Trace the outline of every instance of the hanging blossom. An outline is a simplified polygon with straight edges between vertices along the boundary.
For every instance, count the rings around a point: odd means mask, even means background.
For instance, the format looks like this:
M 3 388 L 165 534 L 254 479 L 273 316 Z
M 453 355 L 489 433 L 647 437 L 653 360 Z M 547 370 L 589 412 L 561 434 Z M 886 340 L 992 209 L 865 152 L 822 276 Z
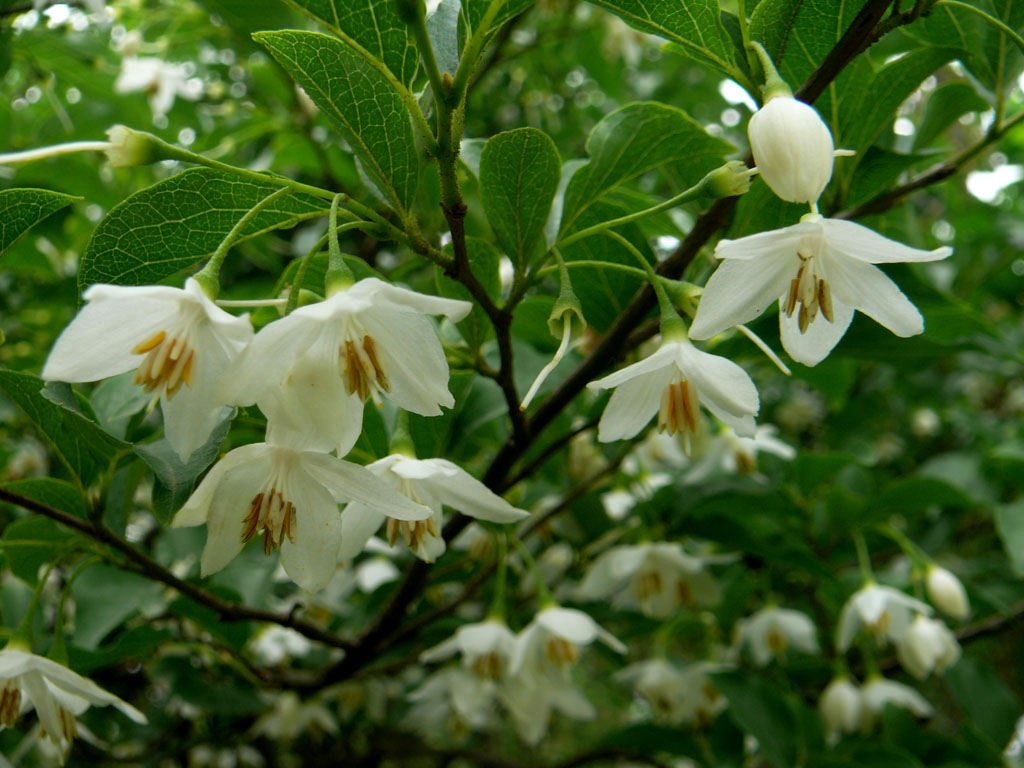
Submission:
M 0 653 L 0 727 L 13 727 L 21 712 L 31 707 L 35 709 L 41 725 L 41 733 L 55 745 L 60 753 L 66 753 L 77 732 L 76 720 L 90 705 L 115 707 L 137 723 L 146 724 L 146 717 L 133 706 L 55 661 L 32 653 L 27 649 L 10 643 Z
M 390 488 L 366 468 L 321 452 L 302 450 L 279 444 L 257 443 L 234 449 L 216 464 L 172 521 L 174 528 L 208 524 L 208 537 L 200 561 L 202 576 L 221 570 L 240 552 L 245 543 L 261 533 L 265 555 L 280 547 L 282 564 L 289 577 L 306 590 L 315 591 L 325 587 L 335 573 L 342 532 L 338 503 L 358 502 L 378 514 L 424 519 L 430 516 L 431 510 L 415 503 Z
M 933 713 L 933 708 L 923 696 L 910 686 L 885 678 L 877 673 L 869 677 L 861 690 L 864 713 L 863 727 L 870 727 L 884 711 L 887 703 L 908 710 L 918 717 L 930 717 Z
M 756 666 L 766 666 L 776 657 L 782 658 L 790 647 L 808 654 L 816 654 L 820 652 L 815 625 L 807 615 L 799 611 L 774 607 L 766 607 L 740 622 L 737 633 L 738 644 L 748 649 Z
M 691 435 L 699 432 L 699 404 L 703 404 L 711 413 L 743 435 L 754 435 L 754 418 L 760 406 L 756 388 L 748 375 L 741 367 L 725 358 L 700 351 L 684 337 L 664 338 L 658 350 L 643 360 L 588 384 L 589 390 L 615 389 L 599 421 L 599 441 L 606 442 L 631 438 L 638 434 L 657 412 L 659 430 L 674 434 Z
M 726 700 L 714 686 L 708 673 L 723 670 L 722 665 L 708 661 L 695 662 L 681 668 L 665 659 L 655 658 L 633 664 L 619 671 L 615 676 L 616 680 L 631 683 L 636 691 L 649 703 L 655 720 L 672 725 L 693 724 L 704 728 L 727 706 Z
M 577 592 L 577 598 L 584 600 L 600 600 L 615 594 L 614 606 L 619 607 L 626 605 L 635 606 L 643 613 L 654 618 L 666 618 L 676 613 L 680 607 L 711 607 L 721 600 L 721 587 L 706 567 L 713 559 L 691 555 L 677 542 L 649 542 L 640 544 L 613 547 L 598 557 L 591 566 Z
M 203 87 L 200 80 L 188 77 L 186 65 L 167 62 L 157 57 L 147 57 L 127 56 L 122 59 L 121 70 L 114 84 L 114 90 L 120 94 L 143 92 L 147 95 L 151 109 L 155 117 L 165 115 L 173 106 L 175 99 L 179 97 L 194 101 L 202 97 Z
M 773 301 L 779 300 L 781 337 L 784 348 L 796 361 L 812 366 L 824 359 L 844 335 L 858 309 L 902 338 L 922 333 L 924 320 L 914 305 L 875 264 L 883 263 L 936 261 L 948 257 L 953 249 L 944 247 L 929 251 L 910 248 L 851 221 L 829 219 L 813 213 L 805 215 L 797 225 L 717 243 L 715 256 L 723 261 L 707 283 L 689 334 L 695 339 L 705 339 L 760 316 Z
M 860 688 L 844 675 L 833 679 L 823 691 L 819 701 L 819 710 L 825 723 L 827 734 L 830 742 L 836 741 L 842 734 L 854 732 L 864 724 L 867 715 Z
M 840 613 L 836 644 L 838 650 L 844 652 L 850 647 L 858 631 L 863 627 L 880 640 L 887 639 L 894 643 L 900 643 L 915 614 L 931 615 L 932 609 L 927 604 L 893 588 L 872 583 L 868 583 L 850 597 Z
M 342 516 L 342 546 L 338 557 L 343 560 L 350 559 L 362 551 L 370 537 L 387 521 L 386 533 L 389 543 L 393 545 L 400 540 L 418 557 L 427 562 L 433 561 L 445 551 L 446 546 L 440 532 L 443 522 L 442 507 L 446 505 L 474 518 L 496 523 L 515 522 L 529 516 L 528 512 L 514 507 L 453 462 L 438 458 L 420 460 L 403 454 L 392 454 L 368 465 L 367 469 L 403 496 L 431 510 L 431 516 L 424 518 L 403 517 L 384 506 L 354 502 L 346 507 Z
M 474 695 L 480 689 L 473 673 L 461 667 L 445 667 L 426 678 L 417 689 L 407 695 L 412 705 L 402 724 L 416 731 L 430 742 L 442 742 L 449 738 L 458 741 L 465 740 L 474 732 L 492 729 L 498 725 L 497 712 L 494 701 L 490 699 L 477 699 Z
M 324 300 L 301 308 L 261 329 L 238 363 L 225 390 L 225 398 L 239 405 L 259 404 L 262 410 L 273 410 L 272 428 L 301 436 L 308 447 L 348 453 L 361 432 L 364 401 L 371 396 L 377 403 L 384 395 L 402 409 L 425 416 L 441 415 L 441 406 L 451 408 L 455 401 L 448 389 L 449 370 L 442 346 L 427 315 L 442 315 L 455 322 L 465 317 L 473 307 L 470 302 L 429 296 L 394 286 L 375 278 L 366 278 Z
M 254 336 L 248 316 L 234 317 L 214 304 L 195 279 L 188 279 L 182 289 L 163 286 L 132 287 L 97 284 L 89 287 L 82 296 L 87 303 L 58 338 L 42 370 L 43 379 L 70 382 L 91 382 L 137 369 L 133 382 L 152 393 L 150 408 L 159 400 L 164 416 L 165 435 L 183 462 L 206 441 L 225 413 L 225 401 L 217 396 L 230 365 Z
M 504 699 L 520 737 L 530 744 L 536 744 L 547 730 L 552 711 L 557 710 L 574 719 L 592 719 L 596 713 L 594 707 L 570 681 L 568 673 L 580 656 L 580 647 L 599 639 L 618 653 L 626 653 L 627 649 L 620 641 L 601 627 L 584 612 L 552 604 L 541 610 L 518 636 L 510 671 L 511 676 L 504 691 Z
M 919 680 L 923 680 L 933 672 L 940 673 L 957 662 L 961 654 L 961 649 L 954 633 L 940 620 L 931 618 L 918 614 L 907 629 L 896 648 L 899 661 L 908 672 Z

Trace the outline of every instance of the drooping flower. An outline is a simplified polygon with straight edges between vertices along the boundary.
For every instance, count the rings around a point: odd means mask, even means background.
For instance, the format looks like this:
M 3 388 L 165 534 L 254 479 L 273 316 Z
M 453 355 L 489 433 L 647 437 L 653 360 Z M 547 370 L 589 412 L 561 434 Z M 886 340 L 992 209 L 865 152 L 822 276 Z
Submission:
M 754 417 L 758 411 L 759 401 L 757 391 L 751 379 L 741 367 L 725 358 L 700 351 L 686 339 L 664 340 L 658 350 L 643 360 L 588 384 L 588 389 L 594 391 L 616 388 L 599 422 L 599 440 L 605 442 L 631 438 L 638 434 L 657 412 L 659 430 L 688 435 L 698 432 L 699 404 L 703 404 L 711 413 L 743 435 L 753 435 L 755 427 Z
M 901 708 L 907 709 L 919 717 L 930 717 L 933 712 L 932 706 L 914 689 L 909 686 L 882 677 L 876 674 L 869 678 L 861 690 L 862 700 L 867 714 L 866 719 L 872 720 L 883 712 L 887 704 L 892 704 Z
M 931 615 L 932 611 L 930 606 L 893 588 L 873 583 L 869 583 L 853 594 L 844 606 L 840 614 L 836 645 L 839 651 L 847 651 L 858 631 L 863 627 L 880 640 L 885 639 L 897 643 L 901 641 L 915 614 Z
M 420 733 L 429 741 L 452 739 L 462 741 L 474 731 L 487 730 L 497 723 L 495 703 L 492 699 L 474 699 L 474 693 L 480 690 L 474 675 L 463 668 L 448 666 L 429 676 L 408 698 L 413 704 L 405 719 L 405 724 Z
M 202 95 L 202 83 L 187 76 L 186 65 L 167 62 L 157 57 L 147 57 L 127 56 L 122 59 L 121 70 L 114 84 L 114 90 L 118 93 L 144 92 L 147 96 L 154 116 L 164 116 L 173 106 L 175 99 L 179 97 L 195 101 Z
M 400 538 L 415 555 L 429 563 L 445 552 L 445 541 L 441 538 L 442 508 L 446 505 L 474 518 L 497 523 L 511 523 L 527 517 L 529 513 L 514 507 L 454 463 L 444 459 L 417 459 L 401 454 L 392 454 L 369 465 L 367 469 L 405 497 L 430 509 L 432 514 L 425 518 L 400 517 L 383 506 L 355 502 L 346 507 L 342 516 L 342 544 L 339 556 L 342 560 L 350 559 L 361 551 L 370 537 L 387 521 L 387 537 L 393 546 Z
M 59 336 L 42 371 L 43 379 L 71 382 L 91 382 L 137 369 L 134 381 L 152 393 L 151 405 L 160 400 L 167 440 L 184 461 L 205 442 L 224 413 L 226 401 L 218 398 L 218 391 L 229 366 L 254 336 L 248 316 L 234 317 L 214 304 L 194 279 L 188 279 L 183 289 L 161 286 L 132 287 L 97 284 L 89 287 L 82 296 L 88 302 Z
M 213 467 L 172 521 L 174 528 L 208 524 L 208 538 L 200 560 L 202 576 L 219 571 L 241 551 L 245 543 L 261 532 L 266 555 L 280 547 L 282 565 L 290 577 L 303 588 L 313 592 L 324 587 L 335 573 L 342 532 L 338 503 L 358 501 L 376 514 L 424 520 L 432 511 L 395 492 L 366 468 L 319 452 L 300 450 L 279 444 L 259 443 L 233 449 Z
M 766 607 L 741 622 L 738 632 L 738 643 L 747 648 L 757 666 L 765 666 L 775 657 L 782 657 L 790 646 L 805 653 L 814 654 L 819 652 L 816 627 L 807 615 L 799 611 L 774 607 Z
M 678 542 L 648 542 L 640 544 L 613 547 L 595 559 L 578 590 L 577 597 L 584 600 L 598 600 L 617 594 L 613 604 L 618 607 L 625 605 L 636 606 L 643 613 L 654 618 L 666 618 L 682 607 L 708 607 L 716 604 L 721 599 L 721 589 L 716 580 L 707 569 L 708 559 L 689 554 Z
M 963 621 L 967 618 L 970 612 L 970 607 L 967 595 L 962 583 L 953 573 L 946 569 L 933 564 L 926 573 L 925 584 L 928 597 L 938 609 L 956 619 Z
M 779 302 L 781 339 L 786 350 L 796 361 L 813 366 L 825 358 L 846 332 L 856 310 L 860 310 L 902 338 L 922 333 L 924 320 L 914 305 L 875 264 L 883 263 L 932 261 L 945 258 L 953 252 L 948 246 L 929 251 L 910 248 L 853 222 L 807 214 L 795 225 L 732 240 L 721 240 L 714 254 L 723 261 L 706 285 L 689 335 L 696 339 L 707 339 L 727 329 L 758 317 L 775 299 Z
M 273 741 L 289 744 L 307 732 L 314 738 L 337 734 L 338 726 L 332 713 L 322 703 L 315 700 L 304 701 L 293 691 L 285 691 L 278 695 L 273 702 L 273 708 L 260 716 L 254 724 L 250 732 L 254 736 L 264 736 Z
M 693 663 L 681 668 L 665 659 L 657 658 L 632 664 L 616 673 L 615 679 L 633 684 L 634 688 L 650 705 L 655 720 L 673 725 L 693 724 L 707 726 L 720 711 L 726 707 L 726 700 L 714 686 L 708 673 L 722 669 L 721 665 L 706 661 Z
M 941 620 L 929 618 L 919 614 L 915 618 L 896 647 L 898 658 L 901 664 L 910 674 L 919 679 L 924 679 L 933 672 L 941 672 L 954 664 L 959 659 L 961 650 L 955 635 Z
M 55 661 L 8 644 L 0 653 L 0 728 L 13 726 L 22 712 L 30 707 L 35 709 L 41 725 L 41 733 L 54 744 L 61 753 L 66 752 L 77 732 L 76 717 L 81 715 L 90 705 L 115 707 L 137 723 L 146 724 L 146 717 L 133 706 Z
M 834 741 L 843 733 L 852 733 L 862 726 L 867 715 L 860 689 L 848 677 L 840 676 L 832 680 L 823 692 L 819 701 L 819 707 L 830 740 Z
M 473 307 L 469 302 L 429 296 L 391 285 L 377 278 L 366 278 L 318 303 L 302 307 L 261 329 L 239 361 L 225 398 L 239 405 L 258 403 L 272 421 L 272 429 L 302 436 L 309 448 L 347 453 L 360 435 L 364 400 L 371 396 L 377 401 L 383 394 L 404 410 L 427 416 L 441 415 L 441 407 L 452 407 L 455 401 L 448 389 L 449 370 L 441 344 L 426 315 L 439 314 L 457 322 Z

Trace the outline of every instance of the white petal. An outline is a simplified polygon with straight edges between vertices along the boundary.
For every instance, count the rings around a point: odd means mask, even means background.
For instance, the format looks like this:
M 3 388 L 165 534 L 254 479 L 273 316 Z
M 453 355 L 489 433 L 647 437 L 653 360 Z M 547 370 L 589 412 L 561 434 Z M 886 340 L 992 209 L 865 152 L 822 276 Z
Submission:
M 434 463 L 442 463 L 450 470 L 455 470 L 454 474 L 446 477 L 434 477 L 419 481 L 430 489 L 434 496 L 445 504 L 471 517 L 497 523 L 507 523 L 517 521 L 529 516 L 528 512 L 514 507 L 503 498 L 495 494 L 481 482 L 453 463 L 442 459 L 434 459 Z
M 752 116 L 748 124 L 748 134 L 753 155 L 763 179 L 780 198 L 793 202 L 816 202 L 832 176 L 834 146 L 831 134 L 827 126 L 813 107 L 792 97 L 782 96 L 771 99 Z
M 281 562 L 286 572 L 293 581 L 307 591 L 314 592 L 326 586 L 335 573 L 342 533 L 341 517 L 337 503 L 324 487 L 311 478 L 304 478 L 302 472 L 296 472 L 290 485 L 295 511 L 294 543 L 286 537 L 281 546 Z
M 738 434 L 752 436 L 754 432 L 752 417 L 759 411 L 759 398 L 757 390 L 749 376 L 741 366 L 723 357 L 706 353 L 689 344 L 680 347 L 680 367 L 686 377 L 697 386 L 699 399 L 716 416 L 731 426 Z
M 472 303 L 462 300 L 450 299 L 427 295 L 389 284 L 376 278 L 367 278 L 355 284 L 350 290 L 354 291 L 359 290 L 374 298 L 379 297 L 389 302 L 412 309 L 422 314 L 443 315 L 454 322 L 464 319 L 472 309 Z
M 578 645 L 585 645 L 590 643 L 598 636 L 600 628 L 590 616 L 582 611 L 560 607 L 553 607 L 542 610 L 535 618 L 537 623 L 552 633 Z
M 819 222 L 803 222 L 790 226 L 758 233 L 733 240 L 727 239 L 720 240 L 715 249 L 715 258 L 730 260 L 760 261 L 787 255 L 796 257 L 802 238 L 818 236 L 822 230 Z
M 838 651 L 844 652 L 850 648 L 853 640 L 861 626 L 861 618 L 852 600 L 844 604 L 840 614 L 838 627 L 836 637 L 836 646 Z
M 535 660 L 545 633 L 544 629 L 536 619 L 517 635 L 515 647 L 510 667 L 510 675 L 514 676 L 518 674 Z
M 825 228 L 827 252 L 837 252 L 842 255 L 867 263 L 918 262 L 933 261 L 943 259 L 952 254 L 952 248 L 943 247 L 929 251 L 910 247 L 885 237 L 868 228 L 851 221 L 836 219 L 825 219 L 821 224 Z
M 771 303 L 783 295 L 798 270 L 799 257 L 796 248 L 799 241 L 797 237 L 785 239 L 794 241 L 792 246 L 754 259 L 728 259 L 720 265 L 705 286 L 689 335 L 694 339 L 707 339 L 731 327 L 748 322 L 760 316 Z M 752 238 L 744 238 L 737 241 L 722 241 L 740 243 Z
M 808 366 L 813 366 L 824 360 L 846 332 L 853 318 L 854 309 L 840 299 L 833 293 L 833 321 L 829 322 L 819 313 L 802 334 L 799 329 L 798 316 L 796 312 L 790 317 L 782 311 L 780 299 L 780 331 L 783 347 L 794 360 Z
M 598 439 L 602 442 L 609 442 L 623 439 L 629 439 L 639 434 L 658 411 L 660 407 L 662 393 L 674 374 L 673 367 L 665 366 L 647 374 L 633 378 L 617 386 L 604 410 L 599 423 Z
M 302 452 L 302 469 L 327 488 L 338 502 L 357 501 L 376 512 L 401 519 L 414 520 L 425 519 L 433 514 L 429 508 L 415 503 L 392 488 L 365 467 L 341 460 L 329 455 L 310 452 Z
M 238 358 L 220 394 L 223 400 L 230 404 L 246 406 L 254 404 L 267 386 L 279 383 L 291 369 L 297 359 L 325 334 L 333 339 L 331 330 L 323 320 L 310 317 L 304 307 L 283 318 L 270 323 L 259 331 Z
M 29 671 L 20 677 L 20 686 L 31 702 L 43 727 L 55 742 L 63 739 L 63 730 L 58 705 L 55 699 L 46 687 L 41 673 L 34 671 Z
M 596 715 L 596 710 L 579 689 L 568 682 L 551 688 L 552 703 L 556 709 L 568 716 L 578 720 L 586 720 L 593 719 Z
M 454 399 L 448 390 L 449 370 L 443 348 L 432 325 L 423 315 L 382 306 L 361 314 L 360 318 L 370 336 L 375 339 L 378 358 L 390 384 L 389 399 L 403 409 L 426 416 L 441 415 L 440 406 L 453 407 Z
M 206 523 L 216 490 L 228 473 L 237 467 L 252 464 L 260 466 L 264 473 L 268 472 L 272 449 L 264 443 L 257 443 L 236 448 L 220 459 L 208 473 L 183 506 L 177 513 L 171 523 L 172 527 L 189 527 Z
M 846 259 L 835 259 L 829 262 L 829 276 L 833 281 L 832 288 L 835 298 L 856 308 L 871 317 L 898 336 L 907 337 L 920 334 L 924 327 L 923 318 L 917 309 L 892 281 L 879 268 L 858 261 Z
M 103 706 L 112 705 L 136 722 L 144 724 L 148 721 L 141 712 L 131 705 L 105 690 L 92 681 L 53 661 L 42 657 L 36 657 L 36 667 L 43 675 L 50 690 L 59 698 L 60 692 L 92 705 Z M 81 709 L 73 712 L 78 715 L 82 709 L 80 704 L 76 704 Z
M 33 654 L 11 649 L 0 650 L 0 681 L 11 679 L 20 675 L 30 668 L 35 668 L 33 660 L 39 658 Z
M 576 594 L 579 600 L 597 600 L 608 596 L 618 589 L 622 580 L 612 573 L 611 562 L 617 552 L 609 551 L 598 556 L 589 568 L 583 581 L 577 590 Z
M 259 464 L 248 464 L 235 468 L 229 472 L 218 485 L 209 508 L 207 540 L 200 559 L 201 573 L 204 577 L 225 567 L 243 548 L 244 519 L 255 496 L 266 479 L 267 466 Z
M 339 561 L 349 560 L 362 552 L 371 536 L 378 530 L 385 520 L 384 515 L 369 509 L 364 505 L 354 502 L 347 505 L 341 514 L 341 544 L 338 556 Z
M 482 622 L 460 627 L 455 636 L 461 650 L 465 655 L 473 657 L 492 652 L 496 652 L 507 658 L 514 651 L 515 636 L 503 622 L 496 620 L 489 620 Z
M 432 479 L 441 482 L 446 478 L 453 478 L 462 471 L 458 466 L 447 460 L 435 458 L 431 459 L 416 459 L 400 454 L 392 454 L 389 458 L 393 460 L 389 470 L 396 475 L 405 479 L 414 480 Z M 374 466 L 380 463 L 375 462 Z
M 431 663 L 443 660 L 452 657 L 461 651 L 460 643 L 457 636 L 453 636 L 433 647 L 422 652 L 419 657 L 420 661 L 426 663 Z
M 646 358 L 623 368 L 607 376 L 589 383 L 586 388 L 594 392 L 601 390 L 614 388 L 639 377 L 645 377 L 661 370 L 671 371 L 678 354 L 677 350 L 678 342 L 668 342 L 663 344 L 655 352 Z

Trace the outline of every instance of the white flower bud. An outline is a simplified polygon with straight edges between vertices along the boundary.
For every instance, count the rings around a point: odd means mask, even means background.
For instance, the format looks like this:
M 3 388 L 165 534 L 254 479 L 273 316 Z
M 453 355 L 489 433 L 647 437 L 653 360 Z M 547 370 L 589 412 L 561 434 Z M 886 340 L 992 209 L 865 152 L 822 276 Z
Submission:
M 834 157 L 834 143 L 829 129 L 813 107 L 792 97 L 778 96 L 769 101 L 752 116 L 748 124 L 748 135 L 756 165 L 768 185 L 782 200 L 815 204 L 832 176 Z
M 968 597 L 962 584 L 956 576 L 947 569 L 934 565 L 929 568 L 926 577 L 926 591 L 931 602 L 943 612 L 961 621 L 966 619 L 970 612 Z
M 109 143 L 108 147 L 104 150 L 112 167 L 131 167 L 150 164 L 158 159 L 157 146 L 152 135 L 134 130 L 119 124 L 110 128 L 107 132 Z
M 835 738 L 844 733 L 851 733 L 859 728 L 863 720 L 864 714 L 861 693 L 855 684 L 845 677 L 837 677 L 831 681 L 822 694 L 819 703 L 819 708 L 826 725 L 830 738 Z
M 901 664 L 910 674 L 919 679 L 924 679 L 933 671 L 940 672 L 952 665 L 960 658 L 960 647 L 955 636 L 942 621 L 918 615 L 907 630 L 903 638 L 897 646 L 897 655 Z

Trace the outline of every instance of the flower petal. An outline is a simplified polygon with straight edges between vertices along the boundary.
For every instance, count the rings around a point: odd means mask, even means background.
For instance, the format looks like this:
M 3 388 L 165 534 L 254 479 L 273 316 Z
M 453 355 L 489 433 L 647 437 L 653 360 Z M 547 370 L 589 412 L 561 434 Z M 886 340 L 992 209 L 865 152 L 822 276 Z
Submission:
M 263 443 L 256 443 L 236 448 L 220 459 L 206 475 L 187 501 L 177 513 L 171 523 L 171 527 L 188 527 L 202 524 L 207 521 L 213 500 L 219 486 L 224 480 L 228 473 L 237 467 L 252 464 L 260 466 L 264 473 L 268 472 L 271 453 L 270 447 Z
M 717 417 L 731 426 L 739 434 L 750 437 L 754 434 L 753 416 L 759 412 L 759 397 L 756 387 L 744 369 L 726 358 L 701 351 L 691 344 L 680 346 L 679 366 L 683 374 L 696 385 L 700 401 Z
M 302 467 L 313 478 L 327 488 L 338 502 L 356 501 L 381 514 L 403 519 L 416 520 L 431 517 L 432 511 L 423 505 L 417 504 L 390 487 L 381 479 L 365 467 L 338 459 L 330 455 L 311 452 L 302 452 Z
M 200 559 L 201 573 L 203 577 L 221 570 L 241 551 L 244 545 L 243 536 L 245 525 L 244 520 L 253 499 L 266 479 L 268 467 L 263 463 L 254 463 L 236 467 L 221 480 L 214 494 L 209 510 L 207 540 Z
M 393 285 L 376 278 L 367 278 L 358 282 L 351 290 L 359 289 L 365 291 L 367 295 L 382 298 L 391 303 L 411 309 L 423 314 L 442 315 L 454 322 L 464 319 L 472 309 L 472 303 L 462 300 L 443 298 L 420 293 Z
M 707 339 L 727 329 L 759 317 L 771 303 L 782 296 L 799 268 L 799 257 L 797 253 L 799 238 L 786 238 L 787 249 L 769 253 L 755 259 L 729 259 L 721 264 L 707 282 L 688 335 L 694 339 Z M 739 244 L 752 238 L 744 238 L 737 241 L 724 241 Z M 790 248 L 789 240 L 795 240 Z
M 556 606 L 541 610 L 534 619 L 538 624 L 554 634 L 578 645 L 585 645 L 590 643 L 598 636 L 600 628 L 590 616 L 582 611 Z
M 296 508 L 294 542 L 286 537 L 281 546 L 281 563 L 289 577 L 305 590 L 315 592 L 325 587 L 334 575 L 337 566 L 342 533 L 341 517 L 337 503 L 326 489 L 315 480 L 301 472 L 297 472 L 291 477 L 290 490 Z
M 900 337 L 907 337 L 919 334 L 923 331 L 924 321 L 919 311 L 891 280 L 878 268 L 866 263 L 848 259 L 835 259 L 829 262 L 829 273 L 833 283 L 833 292 L 836 299 L 863 312 Z
M 867 263 L 922 262 L 941 260 L 952 254 L 951 247 L 942 247 L 929 251 L 910 247 L 885 237 L 868 228 L 851 221 L 836 219 L 826 219 L 822 221 L 826 236 L 826 253 L 837 254 Z
M 677 342 L 668 342 L 663 344 L 654 353 L 640 361 L 636 362 L 602 378 L 588 383 L 587 388 L 593 392 L 614 388 L 641 376 L 646 376 L 662 369 L 669 372 L 677 356 Z
M 514 507 L 504 499 L 494 493 L 481 482 L 453 463 L 442 459 L 433 459 L 435 465 L 442 465 L 449 470 L 455 470 L 451 476 L 429 478 L 419 481 L 427 486 L 434 496 L 445 504 L 471 517 L 497 523 L 507 523 L 517 521 L 529 516 L 529 512 Z
M 458 466 L 449 461 L 442 459 L 416 459 L 400 454 L 391 454 L 394 461 L 390 468 L 394 474 L 405 479 L 414 480 L 434 479 L 443 482 L 445 478 L 450 478 L 458 475 L 461 470 Z M 375 466 L 380 462 L 375 462 Z
M 347 505 L 341 514 L 341 543 L 338 555 L 339 561 L 350 560 L 362 552 L 371 536 L 378 530 L 385 520 L 385 515 L 372 510 L 361 504 L 354 502 Z
M 601 417 L 599 424 L 598 441 L 609 442 L 624 439 L 629 439 L 639 434 L 658 411 L 660 407 L 662 393 L 674 374 L 674 367 L 663 367 L 644 376 L 639 376 L 627 381 L 616 388 Z
M 802 238 L 821 234 L 820 225 L 816 222 L 802 222 L 790 226 L 758 233 L 733 240 L 727 239 L 720 240 L 715 249 L 715 258 L 729 260 L 760 261 L 784 255 L 796 257 Z
M 297 359 L 324 335 L 328 336 L 327 344 L 334 336 L 326 322 L 303 313 L 304 307 L 283 318 L 270 323 L 260 330 L 234 363 L 230 375 L 226 377 L 219 396 L 228 404 L 246 406 L 254 404 L 268 385 L 276 385 L 292 367 Z
M 29 671 L 20 677 L 19 682 L 24 694 L 30 699 L 43 728 L 55 743 L 63 741 L 63 728 L 59 711 L 58 703 L 46 687 L 41 673 L 34 671 Z
M 834 295 L 833 300 L 833 321 L 829 322 L 819 313 L 806 329 L 804 333 L 800 333 L 797 312 L 790 317 L 781 310 L 781 299 L 779 316 L 781 338 L 784 349 L 796 361 L 809 366 L 813 366 L 824 360 L 846 332 L 853 318 L 854 309 Z

